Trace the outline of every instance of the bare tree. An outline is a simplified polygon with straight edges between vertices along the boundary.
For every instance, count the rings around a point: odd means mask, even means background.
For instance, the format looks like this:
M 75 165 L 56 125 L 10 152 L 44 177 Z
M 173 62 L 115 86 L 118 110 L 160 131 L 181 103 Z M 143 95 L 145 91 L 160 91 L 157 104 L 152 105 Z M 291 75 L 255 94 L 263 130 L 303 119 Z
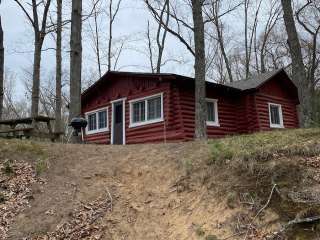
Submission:
M 62 124 L 61 120 L 62 118 L 61 114 L 62 104 L 62 0 L 57 0 L 57 20 L 56 35 L 57 35 L 56 42 L 56 83 L 55 104 L 55 132 L 57 133 L 61 133 L 62 131 Z
M 38 115 L 39 109 L 39 101 L 40 77 L 41 57 L 41 53 L 45 37 L 47 33 L 47 21 L 49 9 L 52 0 L 42 1 L 38 2 L 37 0 L 32 0 L 31 4 L 26 4 L 32 6 L 32 16 L 28 11 L 25 5 L 20 1 L 14 0 L 19 6 L 25 14 L 28 20 L 33 28 L 34 32 L 34 51 L 33 74 L 32 97 L 31 112 L 31 116 L 34 117 Z M 39 19 L 39 6 L 43 4 L 43 9 L 42 20 Z
M 315 76 L 317 68 L 318 68 L 320 60 L 319 58 L 317 58 L 318 52 L 317 54 L 318 46 L 318 41 L 317 41 L 320 29 L 320 4 L 316 5 L 316 1 L 307 1 L 307 3 L 302 6 L 296 13 L 297 21 L 310 36 L 311 37 L 311 41 L 307 43 L 309 50 L 309 56 L 310 54 L 307 70 L 307 78 L 308 78 L 311 85 L 312 90 L 314 90 L 317 84 L 316 76 Z M 316 13 L 317 17 L 315 23 L 310 23 L 306 20 L 311 18 L 312 12 L 308 11 L 306 15 L 303 20 L 301 15 L 303 14 L 303 13 L 308 7 Z
M 195 56 L 195 111 L 195 135 L 196 139 L 203 140 L 207 139 L 207 132 L 206 121 L 207 117 L 206 96 L 206 76 L 205 47 L 204 24 L 203 16 L 202 14 L 203 0 L 192 0 L 192 8 L 194 27 L 194 34 Z
M 90 30 L 92 34 L 94 43 L 94 49 L 97 60 L 98 70 L 99 76 L 101 79 L 102 75 L 102 70 L 101 65 L 102 65 L 101 61 L 100 44 L 100 34 L 98 18 L 100 13 L 101 13 L 99 10 L 98 3 L 101 1 L 99 0 L 92 0 L 93 9 L 92 12 L 94 22 L 93 24 L 93 28 L 89 23 Z
M 0 17 L 0 119 L 2 119 L 3 107 L 4 83 L 4 51 L 3 36 L 3 32 L 1 20 L 1 15 Z M 0 4 L 1 4 L 1 0 L 0 0 Z
M 14 99 L 14 94 L 16 90 L 15 85 L 16 87 L 16 74 L 6 69 L 4 73 L 4 77 L 3 102 L 4 102 L 3 106 L 3 110 L 2 119 L 10 119 L 15 118 L 26 117 L 28 113 L 27 111 L 28 107 L 26 105 L 27 99 L 23 98 L 18 100 Z
M 266 48 L 266 46 L 269 39 L 269 37 L 272 31 L 276 25 L 279 19 L 281 11 L 281 8 L 277 0 L 273 0 L 270 4 L 271 7 L 268 14 L 268 18 L 266 23 L 264 29 L 262 37 L 262 41 L 260 49 L 260 63 L 261 71 L 262 73 L 266 72 L 265 58 L 266 52 L 265 54 Z
M 162 58 L 165 45 L 165 43 L 167 32 L 167 28 L 163 28 L 163 33 L 161 38 L 161 31 L 162 29 L 161 24 L 158 24 L 157 34 L 156 38 L 158 50 L 157 63 L 156 68 L 156 72 L 159 73 L 161 72 Z M 168 26 L 169 22 L 170 13 L 169 0 L 165 0 L 165 2 L 163 6 L 163 8 L 160 15 L 160 20 L 162 23 L 163 21 L 165 25 Z M 165 12 L 166 10 L 166 18 L 167 19 L 163 20 Z
M 302 126 L 308 126 L 311 122 L 311 103 L 310 88 L 306 73 L 302 55 L 301 47 L 297 31 L 295 24 L 291 0 L 281 0 L 283 10 L 284 14 L 284 21 L 288 37 L 288 42 L 290 50 L 292 61 L 292 67 L 293 79 L 297 86 L 299 91 L 300 105 L 301 109 L 300 110 L 300 119 Z
M 81 35 L 82 29 L 82 0 L 72 0 L 72 9 L 71 26 L 70 49 L 71 50 L 70 55 L 70 103 L 69 108 L 70 106 L 70 111 L 69 118 L 70 120 L 75 117 L 79 117 L 81 113 L 81 80 L 82 58 L 82 33 Z
M 249 19 L 249 12 L 251 4 L 251 0 L 245 0 L 244 3 L 245 15 L 244 13 L 245 25 L 244 23 L 245 31 L 245 78 L 248 79 L 250 75 L 250 66 L 252 54 L 252 50 L 254 41 L 254 38 L 256 34 L 258 24 L 259 14 L 262 2 L 262 0 L 257 1 L 257 6 L 254 12 L 254 18 L 252 26 L 250 26 Z
M 147 37 L 148 43 L 149 56 L 150 68 L 152 72 L 153 73 L 154 73 L 154 69 L 153 56 L 153 48 L 151 36 L 150 29 L 150 23 L 148 20 L 147 27 L 147 35 L 146 33 Z M 158 25 L 161 27 L 161 24 Z
M 116 17 L 119 11 L 122 0 L 117 0 L 117 3 L 115 9 L 113 9 L 113 0 L 109 0 L 109 8 L 108 12 L 109 18 L 109 32 L 108 49 L 108 70 L 109 72 L 112 68 L 112 57 L 113 55 L 112 50 L 113 32 L 113 25 Z
M 206 17 L 209 19 L 206 21 L 211 21 L 213 24 L 215 28 L 216 32 L 216 36 L 211 36 L 211 38 L 217 41 L 219 45 L 220 50 L 225 66 L 226 67 L 230 83 L 231 82 L 233 82 L 233 76 L 232 71 L 231 64 L 227 55 L 225 46 L 224 33 L 224 29 L 223 24 L 221 20 L 222 17 L 230 13 L 238 8 L 242 3 L 235 2 L 234 5 L 229 6 L 227 10 L 222 13 L 220 11 L 223 1 L 219 0 L 211 0 L 210 4 L 207 4 L 207 5 L 209 9 L 205 11 Z
M 154 72 L 160 73 L 161 72 L 161 68 L 163 65 L 163 55 L 168 29 L 167 31 L 167 27 L 163 27 L 161 23 L 162 23 L 166 26 L 170 25 L 169 24 L 170 16 L 170 9 L 169 0 L 165 0 L 162 7 L 161 2 L 157 3 L 159 4 L 160 13 L 159 16 L 159 21 L 157 21 L 156 37 L 155 38 L 157 48 L 156 61 L 155 60 L 156 64 L 154 67 L 154 60 L 153 58 L 155 54 L 153 54 L 154 47 L 153 47 L 151 34 L 150 29 L 150 24 L 148 20 L 147 31 L 148 44 L 149 54 L 149 58 L 151 67 L 151 71 Z
M 203 8 L 204 0 L 192 0 L 190 6 L 192 11 L 193 21 L 193 26 L 192 26 L 177 15 L 177 13 L 174 8 L 170 14 L 170 15 L 174 20 L 177 26 L 177 30 L 175 30 L 171 27 L 165 23 L 161 17 L 161 9 L 159 14 L 158 9 L 151 4 L 148 0 L 144 0 L 148 8 L 157 22 L 166 30 L 178 39 L 182 43 L 184 44 L 189 51 L 195 58 L 195 63 L 194 67 L 195 71 L 195 138 L 199 140 L 207 139 L 206 122 L 207 114 L 206 99 L 206 71 L 205 38 L 204 27 L 205 23 L 202 12 L 203 12 Z M 181 25 L 185 28 L 192 32 L 192 39 L 194 43 L 194 48 L 193 50 L 192 43 L 184 38 L 181 32 Z
M 163 21 L 161 21 L 160 14 L 158 11 L 159 9 L 153 5 L 150 1 L 151 0 L 144 0 L 147 6 L 155 20 L 165 29 L 182 43 L 192 55 L 195 56 L 195 53 L 192 44 L 192 38 L 194 29 L 191 25 L 178 16 L 177 9 L 171 7 L 170 16 L 173 19 L 176 26 L 175 30 L 174 27 L 168 25 Z M 187 36 L 183 36 L 183 34 L 182 29 L 185 28 L 188 32 Z M 171 3 L 170 0 L 169 3 Z

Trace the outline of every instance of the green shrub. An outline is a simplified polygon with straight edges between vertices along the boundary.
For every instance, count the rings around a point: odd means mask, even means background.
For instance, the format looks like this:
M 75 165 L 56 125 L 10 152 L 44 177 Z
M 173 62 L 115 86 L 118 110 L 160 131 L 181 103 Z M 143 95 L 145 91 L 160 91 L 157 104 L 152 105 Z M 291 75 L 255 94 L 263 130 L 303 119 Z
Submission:
M 48 166 L 48 164 L 46 160 L 47 159 L 40 158 L 42 159 L 38 159 L 35 166 L 36 175 L 38 176 L 42 174 L 43 172 L 47 170 Z
M 220 240 L 214 235 L 209 235 L 207 236 L 206 236 L 205 240 Z
M 18 142 L 15 146 L 17 152 L 22 152 L 22 153 L 26 152 L 38 155 L 39 156 L 44 155 L 44 151 L 41 147 L 41 146 L 33 142 L 26 141 L 24 142 Z
M 14 170 L 12 166 L 12 162 L 8 160 L 4 162 L 4 168 L 2 169 L 5 174 L 8 175 L 14 174 Z
M 234 208 L 236 207 L 237 197 L 237 193 L 234 191 L 230 191 L 232 192 L 228 192 L 227 197 L 227 202 L 226 202 L 228 207 L 233 209 Z
M 196 228 L 196 232 L 197 236 L 201 237 L 205 235 L 205 231 L 203 230 L 201 226 L 199 226 Z
M 6 200 L 6 198 L 4 194 L 0 192 L 0 204 L 5 202 Z
M 320 154 L 320 147 L 319 143 L 320 133 L 320 128 L 313 128 L 309 129 L 286 130 L 258 133 L 247 135 L 229 137 L 217 140 L 213 140 L 209 142 L 212 158 L 208 161 L 208 165 L 215 164 L 221 164 L 226 163 L 227 160 L 249 161 L 255 160 L 256 161 L 267 161 L 278 155 L 284 155 L 288 157 L 293 156 L 306 156 L 311 157 Z
M 191 174 L 193 169 L 193 165 L 192 160 L 188 159 L 185 159 L 183 162 L 183 166 L 185 170 L 186 174 L 186 175 L 190 175 Z
M 211 144 L 210 148 L 212 156 L 212 158 L 208 161 L 208 165 L 222 163 L 223 160 L 232 159 L 234 155 L 234 153 L 231 148 L 227 147 L 226 145 L 219 141 L 216 141 Z

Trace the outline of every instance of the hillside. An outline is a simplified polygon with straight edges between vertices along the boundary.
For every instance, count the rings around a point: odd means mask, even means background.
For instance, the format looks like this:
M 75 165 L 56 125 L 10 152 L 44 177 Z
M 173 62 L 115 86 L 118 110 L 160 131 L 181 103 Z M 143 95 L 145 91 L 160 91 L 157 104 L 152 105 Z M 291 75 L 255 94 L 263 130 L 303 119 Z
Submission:
M 68 145 L 22 141 L 13 141 L 0 140 L 0 239 L 150 239 L 200 239 L 211 240 L 236 239 L 320 239 L 320 129 L 285 131 L 231 137 L 201 143 L 197 142 L 149 145 L 114 146 L 98 145 Z

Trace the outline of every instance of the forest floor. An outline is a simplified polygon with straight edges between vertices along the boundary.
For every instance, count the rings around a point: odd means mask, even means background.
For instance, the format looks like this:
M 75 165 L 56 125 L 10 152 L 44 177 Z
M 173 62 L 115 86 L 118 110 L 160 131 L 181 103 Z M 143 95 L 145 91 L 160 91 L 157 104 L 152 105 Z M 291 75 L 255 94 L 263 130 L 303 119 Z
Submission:
M 200 239 L 211 240 L 236 239 L 319 239 L 320 231 L 320 129 L 315 129 L 283 131 L 231 137 L 205 142 L 199 142 L 118 146 L 96 145 L 69 145 L 10 140 L 0 140 L 0 239 L 138 239 L 161 239 L 165 240 Z

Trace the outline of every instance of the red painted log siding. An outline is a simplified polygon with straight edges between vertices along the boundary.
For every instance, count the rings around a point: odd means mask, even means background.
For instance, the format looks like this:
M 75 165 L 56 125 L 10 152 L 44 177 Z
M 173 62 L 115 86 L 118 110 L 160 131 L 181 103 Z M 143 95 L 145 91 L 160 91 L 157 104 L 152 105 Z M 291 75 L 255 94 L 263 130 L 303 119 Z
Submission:
M 127 129 L 126 136 L 128 145 L 129 144 L 139 143 L 173 141 L 181 139 L 178 129 L 181 129 L 176 125 L 180 123 L 176 121 L 175 114 L 175 106 L 172 92 L 170 84 L 166 83 L 163 89 L 157 88 L 156 90 L 142 93 L 138 96 L 131 97 L 129 100 L 138 98 L 152 95 L 160 92 L 164 92 L 163 102 L 164 106 L 164 121 L 159 123 L 150 124 L 137 127 L 129 128 L 129 104 L 127 104 L 128 109 L 126 110 L 127 116 L 126 118 L 128 123 L 126 129 Z
M 243 96 L 243 97 L 245 100 L 245 105 L 246 123 L 247 127 L 245 128 L 245 132 L 247 133 L 251 133 L 259 130 L 260 126 L 259 125 L 258 115 L 256 105 L 256 101 L 255 94 L 251 93 L 249 94 Z
M 109 131 L 107 132 L 84 136 L 88 142 L 109 144 L 111 135 L 111 112 L 112 108 L 110 101 L 116 100 L 122 98 L 127 98 L 125 102 L 125 120 L 126 142 L 128 144 L 173 141 L 184 141 L 194 139 L 195 115 L 195 111 L 194 84 L 188 80 L 176 81 L 174 79 L 144 78 L 131 77 L 117 77 L 106 80 L 95 89 L 97 90 L 91 90 L 91 96 L 87 96 L 83 106 L 83 113 L 103 107 L 109 106 L 108 117 Z M 284 83 L 277 78 L 268 82 L 255 91 L 245 92 L 239 92 L 223 89 L 219 89 L 212 85 L 208 85 L 207 90 L 207 98 L 218 99 L 218 114 L 220 127 L 207 126 L 208 136 L 211 138 L 243 133 L 249 133 L 262 130 L 270 130 L 268 102 L 282 104 L 284 124 L 285 128 L 295 128 L 299 127 L 297 111 L 296 107 L 298 103 L 296 93 Z M 162 92 L 164 95 L 164 122 L 156 123 L 137 127 L 129 128 L 130 121 L 129 102 L 131 100 L 156 94 Z
M 238 93 L 229 93 L 218 90 L 212 87 L 207 87 L 207 97 L 209 98 L 218 99 L 218 115 L 220 127 L 207 126 L 208 137 L 211 138 L 228 135 L 257 132 L 263 130 L 270 130 L 268 102 L 280 104 L 282 105 L 283 117 L 285 128 L 298 128 L 299 126 L 297 111 L 297 99 L 287 90 L 285 84 L 279 83 L 276 79 L 268 82 L 256 91 Z M 190 140 L 193 139 L 195 126 L 194 121 L 195 104 L 194 91 L 192 86 L 185 85 L 181 85 L 179 89 L 180 97 L 180 105 L 183 122 L 182 124 L 186 139 Z
M 268 103 L 273 103 L 280 104 L 282 107 L 284 126 L 286 128 L 299 128 L 299 122 L 297 110 L 297 98 L 293 95 L 291 91 L 288 91 L 287 87 L 281 82 L 277 81 L 277 79 L 274 79 L 261 86 L 256 94 L 256 108 L 258 113 L 260 124 L 260 130 L 270 130 L 269 109 Z
M 207 98 L 218 99 L 218 116 L 220 127 L 212 126 L 207 126 L 207 132 L 209 138 L 219 137 L 227 135 L 232 135 L 237 133 L 237 114 L 235 113 L 237 109 L 237 103 L 238 97 L 227 94 L 216 89 L 212 87 L 207 87 Z M 194 88 L 190 85 L 185 86 L 181 85 L 179 89 L 180 97 L 180 103 L 181 113 L 183 121 L 182 125 L 184 130 L 184 135 L 188 141 L 194 138 L 195 118 L 195 105 Z
M 173 91 L 170 82 L 166 81 L 159 81 L 156 79 L 149 79 L 120 78 L 116 79 L 109 79 L 105 81 L 104 86 L 100 86 L 93 96 L 86 99 L 83 109 L 83 113 L 91 111 L 99 108 L 109 106 L 108 115 L 109 132 L 86 135 L 85 137 L 86 141 L 94 143 L 101 143 L 110 144 L 112 121 L 112 104 L 109 102 L 126 97 L 125 106 L 125 127 L 126 143 L 128 144 L 173 141 L 181 140 L 182 136 L 182 130 L 180 126 L 181 121 L 176 118 L 177 105 L 173 103 L 179 100 L 176 91 Z M 157 123 L 134 127 L 129 127 L 130 121 L 130 112 L 129 101 L 140 98 L 151 96 L 158 93 L 163 93 L 164 111 L 164 122 Z

